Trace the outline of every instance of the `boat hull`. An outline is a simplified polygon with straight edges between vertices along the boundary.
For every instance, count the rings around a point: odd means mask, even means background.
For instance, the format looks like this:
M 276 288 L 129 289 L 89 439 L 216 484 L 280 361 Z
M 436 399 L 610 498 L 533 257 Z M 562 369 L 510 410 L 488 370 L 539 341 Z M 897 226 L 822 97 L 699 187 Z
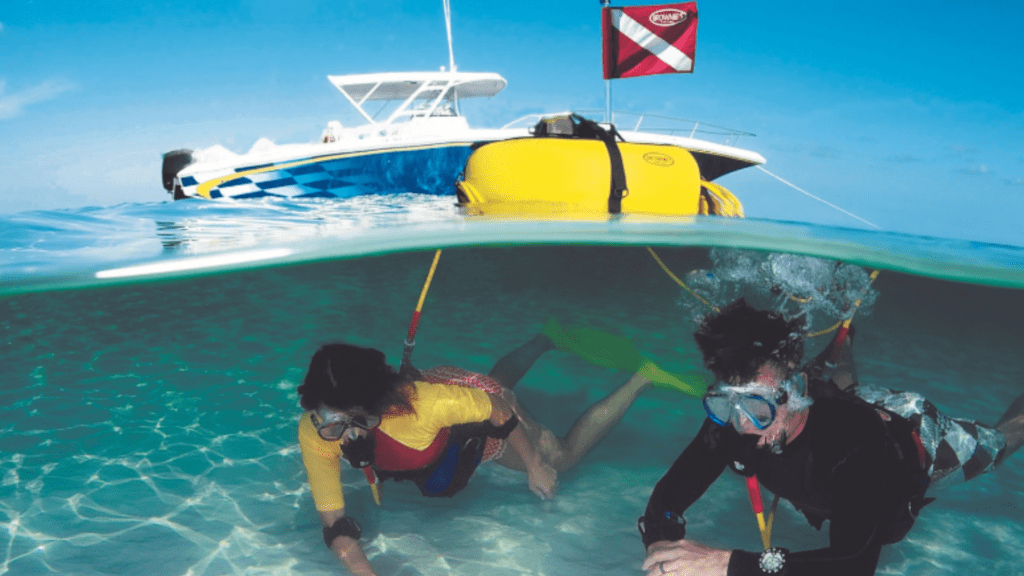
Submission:
M 321 155 L 262 162 L 248 162 L 235 166 L 205 166 L 201 163 L 190 164 L 177 173 L 175 198 L 186 197 L 246 199 L 269 197 L 302 198 L 344 198 L 367 194 L 397 192 L 410 192 L 437 195 L 451 194 L 455 178 L 461 171 L 470 155 L 472 142 L 462 142 Z

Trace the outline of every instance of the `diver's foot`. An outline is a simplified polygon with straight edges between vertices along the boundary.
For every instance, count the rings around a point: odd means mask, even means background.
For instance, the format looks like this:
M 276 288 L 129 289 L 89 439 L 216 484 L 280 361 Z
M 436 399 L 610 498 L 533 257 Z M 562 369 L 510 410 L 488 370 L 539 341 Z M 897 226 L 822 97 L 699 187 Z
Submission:
M 548 345 L 547 350 L 556 349 L 564 351 L 568 349 L 567 344 L 571 336 L 566 330 L 562 328 L 555 317 L 551 317 L 544 325 L 540 333 L 537 337 L 548 341 Z
M 1007 410 L 1000 419 L 996 426 L 999 427 L 1004 424 L 1004 423 L 1019 417 L 1024 417 L 1024 395 L 1021 395 L 1011 403 Z
M 702 377 L 696 374 L 683 375 L 669 372 L 661 368 L 650 359 L 642 357 L 637 372 L 645 377 L 656 387 L 675 390 L 691 396 L 702 397 L 707 388 L 707 384 Z
M 548 336 L 542 333 L 538 333 L 530 342 L 530 344 L 536 346 L 545 352 L 556 349 L 557 347 L 554 341 Z
M 549 337 L 539 333 L 533 338 L 507 354 L 496 362 L 487 375 L 492 378 L 505 388 L 513 388 L 526 374 L 544 353 L 556 347 Z
M 1024 415 L 1020 415 L 1013 418 L 1008 419 L 1002 422 L 997 426 L 997 430 L 1003 434 L 1006 440 L 1006 447 L 1003 452 L 996 460 L 996 465 L 998 465 L 1007 458 L 1017 451 L 1024 443 Z

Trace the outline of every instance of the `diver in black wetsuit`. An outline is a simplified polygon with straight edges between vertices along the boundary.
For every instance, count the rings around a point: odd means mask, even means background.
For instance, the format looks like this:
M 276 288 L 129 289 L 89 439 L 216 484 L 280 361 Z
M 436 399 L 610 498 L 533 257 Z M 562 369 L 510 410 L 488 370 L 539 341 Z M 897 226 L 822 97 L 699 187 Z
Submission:
M 952 478 L 968 479 L 991 469 L 1024 443 L 1024 397 L 1017 400 L 995 428 L 944 418 L 920 395 L 910 395 L 916 402 L 901 402 L 901 393 L 860 398 L 847 343 L 837 370 L 824 364 L 824 354 L 800 371 L 795 369 L 803 353 L 802 325 L 773 313 L 755 310 L 741 299 L 704 320 L 695 335 L 707 366 L 719 379 L 703 399 L 708 416 L 697 435 L 655 487 L 639 525 L 648 554 L 643 566 L 649 576 L 671 575 L 732 576 L 751 574 L 808 575 L 874 575 L 882 546 L 899 541 L 905 536 L 926 502 L 925 492 L 933 481 Z M 794 553 L 777 547 L 761 553 L 716 549 L 686 538 L 684 513 L 728 467 L 745 476 L 755 475 L 766 488 L 791 502 L 818 529 L 829 519 L 829 548 Z M 955 454 L 948 453 L 951 445 L 960 448 Z

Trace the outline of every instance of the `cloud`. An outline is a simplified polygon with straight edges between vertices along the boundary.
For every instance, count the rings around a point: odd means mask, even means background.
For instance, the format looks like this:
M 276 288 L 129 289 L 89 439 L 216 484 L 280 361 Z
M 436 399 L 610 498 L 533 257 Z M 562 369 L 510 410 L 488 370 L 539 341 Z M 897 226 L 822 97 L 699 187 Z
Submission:
M 966 167 L 959 170 L 959 172 L 967 174 L 986 176 L 995 174 L 994 172 L 988 165 L 984 164 L 975 164 Z
M 962 145 L 954 145 L 949 147 L 949 150 L 956 155 L 966 155 L 975 154 L 983 151 L 979 148 L 974 146 Z
M 74 89 L 75 85 L 67 81 L 61 80 L 48 80 L 42 83 L 11 94 L 6 94 L 6 84 L 5 80 L 0 80 L 0 120 L 12 118 L 22 113 L 27 106 L 54 99 L 63 93 Z
M 838 158 L 842 155 L 839 149 L 826 145 L 821 145 L 819 144 L 806 151 L 812 157 L 823 159 L 831 159 Z
M 923 161 L 922 159 L 912 155 L 908 154 L 903 154 L 886 157 L 884 161 L 888 162 L 902 164 L 907 164 L 918 163 Z

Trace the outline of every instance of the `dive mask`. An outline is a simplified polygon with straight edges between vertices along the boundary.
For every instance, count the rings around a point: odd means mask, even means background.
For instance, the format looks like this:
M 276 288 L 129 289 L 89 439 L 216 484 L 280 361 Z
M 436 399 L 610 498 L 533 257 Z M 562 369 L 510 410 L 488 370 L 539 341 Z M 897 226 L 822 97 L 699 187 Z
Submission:
M 338 441 L 343 439 L 347 432 L 351 431 L 350 440 L 355 438 L 354 429 L 360 429 L 368 431 L 380 424 L 380 417 L 371 415 L 361 416 L 352 416 L 343 412 L 333 411 L 325 407 L 321 407 L 316 410 L 310 412 L 310 418 L 319 436 L 326 441 Z
M 739 428 L 741 416 L 745 417 L 759 430 L 764 430 L 774 422 L 778 406 L 784 405 L 789 401 L 791 394 L 799 394 L 806 385 L 806 379 L 801 373 L 781 382 L 777 389 L 754 382 L 747 383 L 736 386 L 719 383 L 712 387 L 704 397 L 703 404 L 709 418 L 722 427 L 732 425 Z

